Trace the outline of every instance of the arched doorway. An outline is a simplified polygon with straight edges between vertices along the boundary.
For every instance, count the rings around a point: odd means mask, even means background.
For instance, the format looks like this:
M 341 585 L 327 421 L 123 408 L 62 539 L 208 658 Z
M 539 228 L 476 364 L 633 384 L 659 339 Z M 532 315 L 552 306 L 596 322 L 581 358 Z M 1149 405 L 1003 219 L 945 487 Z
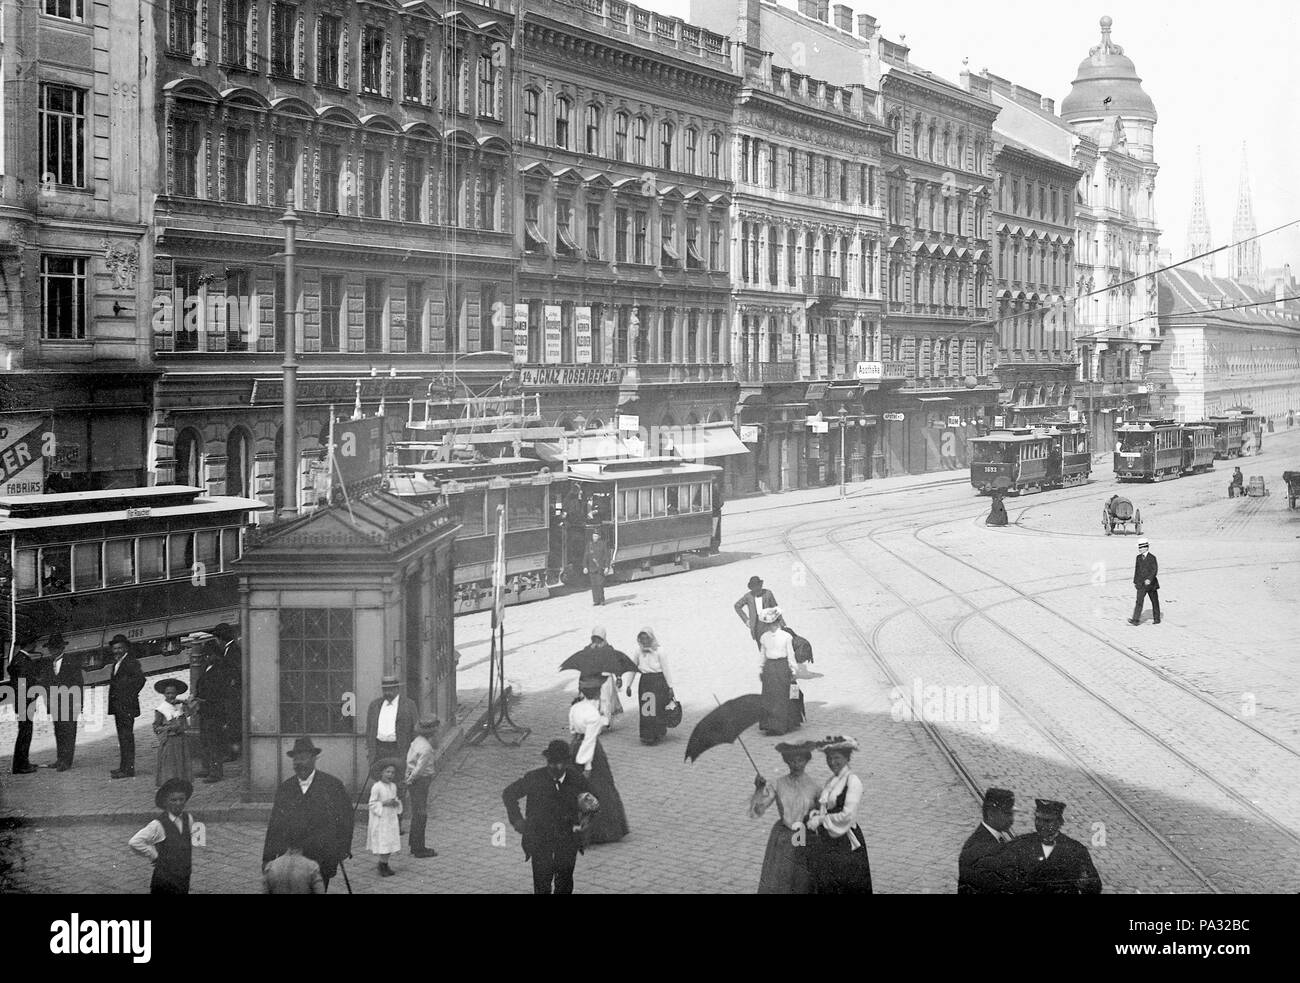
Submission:
M 198 433 L 192 429 L 184 429 L 177 435 L 175 450 L 175 484 L 201 487 L 202 467 L 202 445 Z

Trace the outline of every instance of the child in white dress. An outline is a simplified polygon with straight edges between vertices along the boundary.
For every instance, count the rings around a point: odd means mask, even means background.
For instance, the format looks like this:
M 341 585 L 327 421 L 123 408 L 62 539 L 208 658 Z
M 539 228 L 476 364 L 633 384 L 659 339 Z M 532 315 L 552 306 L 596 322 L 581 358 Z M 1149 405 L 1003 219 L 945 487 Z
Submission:
M 396 784 L 396 767 L 390 764 L 383 768 L 378 779 L 373 785 L 369 801 L 369 813 L 367 841 L 367 849 L 378 856 L 378 869 L 381 876 L 393 876 L 394 872 L 389 866 L 388 861 L 391 854 L 400 852 L 400 829 L 399 818 L 402 808 Z

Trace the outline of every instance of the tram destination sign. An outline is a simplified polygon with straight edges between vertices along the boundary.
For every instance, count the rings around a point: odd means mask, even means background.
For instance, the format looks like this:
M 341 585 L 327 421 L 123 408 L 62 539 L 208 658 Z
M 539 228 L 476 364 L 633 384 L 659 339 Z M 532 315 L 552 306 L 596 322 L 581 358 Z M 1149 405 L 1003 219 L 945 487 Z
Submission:
M 520 369 L 520 384 L 524 386 L 550 387 L 601 386 L 619 385 L 622 381 L 624 370 L 619 366 L 576 365 L 578 366 L 557 366 L 526 368 Z
M 904 419 L 904 414 L 900 413 L 882 413 L 882 419 L 887 422 L 902 422 Z

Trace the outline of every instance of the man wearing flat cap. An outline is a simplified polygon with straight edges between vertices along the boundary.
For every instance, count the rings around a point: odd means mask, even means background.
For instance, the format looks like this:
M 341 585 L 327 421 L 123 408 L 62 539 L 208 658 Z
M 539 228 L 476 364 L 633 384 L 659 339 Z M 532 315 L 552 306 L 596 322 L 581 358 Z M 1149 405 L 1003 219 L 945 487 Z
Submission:
M 353 805 L 343 783 L 338 778 L 316 769 L 316 759 L 321 752 L 308 737 L 299 737 L 287 755 L 293 760 L 294 775 L 280 785 L 275 795 L 264 846 L 263 867 L 299 843 L 304 856 L 318 863 L 326 890 L 340 863 L 351 855 L 354 819 Z
M 958 895 L 1008 893 L 1008 873 L 1005 867 L 1005 849 L 1014 839 L 1011 830 L 1014 820 L 1014 793 L 1006 789 L 989 788 L 984 797 L 981 823 L 965 842 L 959 856 Z
M 1158 565 L 1156 556 L 1149 551 L 1149 542 L 1144 540 L 1138 543 L 1138 555 L 1135 562 L 1134 583 L 1137 592 L 1134 611 L 1129 623 L 1135 626 L 1140 624 L 1145 597 L 1150 596 L 1154 624 L 1161 624 L 1161 613 L 1158 595 L 1159 583 L 1157 575 Z
M 550 742 L 544 752 L 546 766 L 529 772 L 506 788 L 502 796 L 511 825 L 521 836 L 525 859 L 532 861 L 534 894 L 572 894 L 574 869 L 580 846 L 579 832 L 582 818 L 578 797 L 591 794 L 588 783 L 580 771 L 571 766 L 570 744 L 558 739 Z M 526 812 L 520 812 L 519 799 L 526 799 Z
M 1006 850 L 1006 859 L 1011 878 L 1012 894 L 1101 894 L 1102 884 L 1087 848 L 1081 843 L 1061 833 L 1065 804 L 1059 801 L 1036 799 L 1035 832 L 1017 838 Z

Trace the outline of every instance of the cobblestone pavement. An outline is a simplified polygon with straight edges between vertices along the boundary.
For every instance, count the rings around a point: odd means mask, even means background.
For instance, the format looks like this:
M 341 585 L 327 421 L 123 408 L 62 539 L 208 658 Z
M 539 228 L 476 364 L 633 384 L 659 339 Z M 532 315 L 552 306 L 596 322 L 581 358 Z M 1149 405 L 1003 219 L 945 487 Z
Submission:
M 356 893 L 527 891 L 530 873 L 500 803 L 500 788 L 540 762 L 540 748 L 563 731 L 576 680 L 554 669 L 600 623 L 616 647 L 630 649 L 639 627 L 653 625 L 671 659 L 686 720 L 664 745 L 643 747 L 630 712 L 603 738 L 633 831 L 620 844 L 597 846 L 578 861 L 580 892 L 750 892 L 756 884 L 769 823 L 744 816 L 753 774 L 741 748 L 723 745 L 689 766 L 681 758 L 691 725 L 719 700 L 758 690 L 757 657 L 731 606 L 753 572 L 765 577 L 795 628 L 815 643 L 814 677 L 803 681 L 810 718 L 799 737 L 852 732 L 864 747 L 853 763 L 868 790 L 860 815 L 880 892 L 951 892 L 959 845 L 977 820 L 977 801 L 944 752 L 953 754 L 974 784 L 1012 787 L 1025 810 L 1016 828 L 1030 829 L 1033 796 L 1066 800 L 1066 833 L 1089 844 L 1108 891 L 1295 891 L 1300 795 L 1300 672 L 1291 656 L 1286 625 L 1296 623 L 1300 513 L 1288 513 L 1284 496 L 1227 502 L 1223 468 L 1209 476 L 1121 490 L 1143 508 L 1144 534 L 1161 560 L 1163 625 L 1127 626 L 1135 536 L 1106 538 L 1095 515 L 1115 487 L 1104 466 L 1090 487 L 1008 501 L 1013 526 L 993 530 L 982 524 L 987 505 L 953 474 L 858 484 L 845 504 L 823 490 L 730 503 L 724 523 L 724 554 L 688 574 L 612 586 L 602 610 L 578 593 L 508 610 L 506 676 L 521 695 L 510 713 L 533 732 L 519 748 L 487 742 L 449 755 L 433 788 L 429 837 L 438 859 L 394 858 L 399 876 L 380 882 L 359 824 L 348 869 Z M 125 847 L 137 814 L 151 811 L 152 780 L 110 783 L 98 774 L 117 752 L 110 728 L 105 741 L 79 745 L 77 770 L 12 777 L 3 758 L 4 815 L 56 815 L 32 800 L 84 801 L 88 813 L 107 791 L 123 798 L 118 815 L 69 825 L 35 822 L 0 832 L 0 890 L 127 893 L 147 890 L 148 868 Z M 195 892 L 255 892 L 265 823 L 235 803 L 232 782 L 202 787 L 192 809 L 206 824 L 206 846 L 195 852 Z M 488 618 L 475 614 L 456 621 L 462 697 L 470 705 L 486 685 Z M 1270 436 L 1265 456 L 1242 465 L 1245 473 L 1279 474 L 1300 451 L 1300 433 Z M 752 732 L 746 743 L 766 775 L 782 771 L 771 740 Z M 976 700 L 930 714 L 929 686 Z M 921 720 L 907 718 L 918 679 L 921 687 Z M 152 760 L 152 736 L 140 738 L 141 760 Z

